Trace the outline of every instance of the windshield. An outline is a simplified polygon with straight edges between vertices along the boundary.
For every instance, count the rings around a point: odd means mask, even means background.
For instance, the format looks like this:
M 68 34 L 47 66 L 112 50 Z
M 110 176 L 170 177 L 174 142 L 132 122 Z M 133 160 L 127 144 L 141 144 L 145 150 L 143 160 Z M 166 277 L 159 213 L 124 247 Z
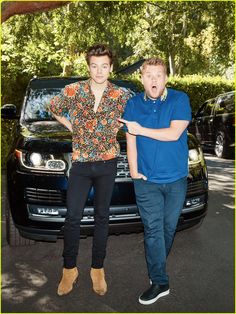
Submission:
M 48 110 L 48 106 L 49 104 L 51 99 L 56 95 L 60 94 L 63 88 L 64 87 L 58 87 L 54 88 L 44 88 L 30 89 L 26 101 L 24 111 L 24 120 L 28 122 L 41 121 L 49 121 L 56 120 Z M 136 93 L 129 88 L 125 87 L 120 87 L 126 91 L 129 90 L 129 92 L 133 95 Z M 70 121 L 70 117 L 68 112 L 65 116 Z
M 48 110 L 47 108 L 49 104 L 51 98 L 57 95 L 61 92 L 62 88 L 44 88 L 42 89 L 30 89 L 30 91 L 26 101 L 24 113 L 24 120 L 27 121 L 42 121 L 55 120 L 52 115 Z

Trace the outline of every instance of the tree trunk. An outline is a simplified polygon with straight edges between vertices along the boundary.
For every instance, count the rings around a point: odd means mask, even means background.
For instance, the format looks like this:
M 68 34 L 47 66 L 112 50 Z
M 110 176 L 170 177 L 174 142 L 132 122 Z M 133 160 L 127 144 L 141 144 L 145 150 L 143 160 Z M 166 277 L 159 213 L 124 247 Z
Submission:
M 174 59 L 174 57 L 173 53 L 170 53 L 169 56 L 169 65 L 170 75 L 174 76 L 176 73 L 176 69 Z
M 1 21 L 2 23 L 12 16 L 18 14 L 25 14 L 29 13 L 46 11 L 57 8 L 66 4 L 70 2 L 71 1 L 42 1 L 38 2 L 34 1 L 5 1 L 1 3 Z

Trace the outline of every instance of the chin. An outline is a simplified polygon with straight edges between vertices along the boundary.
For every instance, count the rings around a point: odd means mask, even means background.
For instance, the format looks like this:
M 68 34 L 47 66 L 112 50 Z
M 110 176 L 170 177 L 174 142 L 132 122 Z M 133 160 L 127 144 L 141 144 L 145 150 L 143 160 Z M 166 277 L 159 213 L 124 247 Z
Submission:
M 96 82 L 94 83 L 100 84 L 104 84 L 107 80 L 107 78 L 101 78 L 103 79 L 94 78 L 96 79 L 92 79 Z
M 155 93 L 149 93 L 149 97 L 154 98 L 152 99 L 156 99 L 160 96 L 159 95 L 158 93 L 153 94 Z

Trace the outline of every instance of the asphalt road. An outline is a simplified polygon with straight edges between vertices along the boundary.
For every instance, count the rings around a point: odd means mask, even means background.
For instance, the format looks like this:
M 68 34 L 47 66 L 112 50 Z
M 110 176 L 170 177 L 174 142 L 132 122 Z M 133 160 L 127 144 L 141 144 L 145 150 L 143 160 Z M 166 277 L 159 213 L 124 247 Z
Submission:
M 2 190 L 3 200 L 2 217 L 2 306 L 1 313 L 40 313 L 51 312 L 62 313 L 111 312 L 166 312 L 170 313 L 179 312 L 191 313 L 196 312 L 230 313 L 235 312 L 234 303 L 234 174 L 234 160 L 221 160 L 210 155 L 206 156 L 208 166 L 210 185 L 208 215 L 199 229 L 182 231 L 177 233 L 173 247 L 168 259 L 168 270 L 170 277 L 170 295 L 149 306 L 140 305 L 137 300 L 139 295 L 147 288 L 149 284 L 147 276 L 143 244 L 143 233 L 114 236 L 109 237 L 107 256 L 105 267 L 108 286 L 108 293 L 104 296 L 97 296 L 92 291 L 89 275 L 91 255 L 91 237 L 81 240 L 80 253 L 78 263 L 80 274 L 79 281 L 70 295 L 62 297 L 56 296 L 56 288 L 61 275 L 62 259 L 61 260 L 62 240 L 55 243 L 39 243 L 26 247 L 9 247 L 6 242 L 5 233 L 4 199 L 6 190 Z M 4 183 L 4 175 L 1 182 Z

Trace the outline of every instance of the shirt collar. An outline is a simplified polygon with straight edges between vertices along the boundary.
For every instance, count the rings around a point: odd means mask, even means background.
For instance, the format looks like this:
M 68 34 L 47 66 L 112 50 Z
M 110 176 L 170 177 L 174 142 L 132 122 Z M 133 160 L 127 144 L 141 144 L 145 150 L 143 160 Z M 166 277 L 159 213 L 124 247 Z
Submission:
M 165 88 L 161 96 L 160 95 L 160 100 L 163 101 L 165 101 L 167 97 L 168 93 L 168 91 L 166 87 Z M 145 91 L 144 93 L 144 99 L 145 101 L 149 99 L 152 100 L 151 97 L 150 99 L 146 93 Z

